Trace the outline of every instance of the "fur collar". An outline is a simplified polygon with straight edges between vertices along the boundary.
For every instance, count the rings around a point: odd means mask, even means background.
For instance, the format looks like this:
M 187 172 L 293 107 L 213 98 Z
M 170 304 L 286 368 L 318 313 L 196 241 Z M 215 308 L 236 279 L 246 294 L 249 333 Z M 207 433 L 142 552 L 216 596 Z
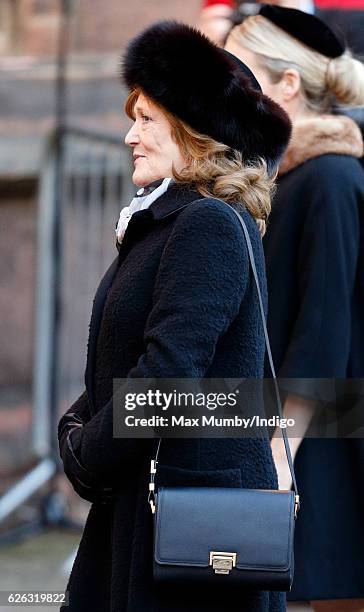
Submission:
M 353 156 L 359 158 L 363 156 L 363 139 L 359 128 L 355 122 L 350 118 L 342 115 L 321 115 L 323 116 L 298 121 L 293 124 L 292 138 L 281 163 L 279 171 L 280 176 L 286 173 L 310 159 L 321 155 L 330 153 Z

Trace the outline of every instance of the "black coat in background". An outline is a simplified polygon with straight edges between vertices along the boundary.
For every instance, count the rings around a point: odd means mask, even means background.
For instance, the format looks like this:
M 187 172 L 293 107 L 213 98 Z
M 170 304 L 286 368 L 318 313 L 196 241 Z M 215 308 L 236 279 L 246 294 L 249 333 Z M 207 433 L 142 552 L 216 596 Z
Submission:
M 291 160 L 289 169 L 280 177 L 264 245 L 267 269 L 269 301 L 268 325 L 276 367 L 281 377 L 320 378 L 364 377 L 364 174 L 358 160 L 352 156 L 339 154 L 314 154 L 325 150 L 325 131 L 316 138 L 317 150 L 313 138 L 308 137 L 313 150 L 290 151 Z M 364 444 L 362 440 L 306 439 L 300 445 L 295 462 L 297 481 L 302 504 L 296 525 L 295 546 L 295 577 L 292 591 L 287 600 L 364 598 Z M 336 147 L 336 151 L 359 138 L 353 129 Z M 333 149 L 333 139 L 326 146 Z
M 201 602 L 175 592 L 156 595 L 152 580 L 152 517 L 147 500 L 149 464 L 157 445 L 154 440 L 112 439 L 112 380 L 118 377 L 262 377 L 264 368 L 264 339 L 257 297 L 242 229 L 234 213 L 223 203 L 174 185 L 147 209 L 134 214 L 129 223 L 118 257 L 102 281 L 96 294 L 91 321 L 86 378 L 86 390 L 62 418 L 59 425 L 60 448 L 65 470 L 76 491 L 93 502 L 69 581 L 70 605 L 64 612 L 190 612 L 232 610 L 243 612 L 281 612 L 286 609 L 284 593 L 242 592 L 236 599 L 220 601 L 206 592 Z M 269 488 L 277 488 L 277 478 L 269 443 L 267 439 L 229 439 L 163 440 L 158 469 L 159 484 Z M 250 214 L 243 211 L 252 241 L 265 303 L 266 291 L 263 250 L 257 226 Z M 66 444 L 68 421 L 76 423 L 80 424 L 71 435 L 71 445 Z

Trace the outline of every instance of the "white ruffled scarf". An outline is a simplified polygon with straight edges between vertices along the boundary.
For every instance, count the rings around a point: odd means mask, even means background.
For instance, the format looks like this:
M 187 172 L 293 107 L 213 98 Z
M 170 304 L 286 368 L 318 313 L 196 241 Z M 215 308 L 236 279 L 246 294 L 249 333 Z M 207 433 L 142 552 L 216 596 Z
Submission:
M 150 186 L 144 187 L 138 190 L 136 195 L 131 202 L 129 206 L 122 208 L 120 214 L 118 222 L 115 230 L 118 243 L 121 243 L 123 239 L 128 224 L 133 214 L 138 211 L 146 209 L 156 200 L 167 191 L 172 178 L 165 178 L 157 187 Z

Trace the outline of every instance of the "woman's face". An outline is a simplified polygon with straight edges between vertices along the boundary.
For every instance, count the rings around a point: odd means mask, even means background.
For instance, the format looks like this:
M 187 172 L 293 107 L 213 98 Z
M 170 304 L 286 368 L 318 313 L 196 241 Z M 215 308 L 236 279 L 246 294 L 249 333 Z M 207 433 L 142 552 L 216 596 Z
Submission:
M 240 59 L 251 69 L 261 86 L 263 93 L 280 105 L 288 114 L 293 123 L 299 119 L 313 114 L 307 110 L 306 103 L 301 94 L 301 80 L 299 72 L 294 68 L 288 68 L 284 70 L 279 81 L 272 83 L 267 70 L 261 64 L 256 54 L 238 43 L 231 38 L 227 41 L 225 49 Z
M 172 165 L 177 172 L 183 169 L 185 162 L 178 146 L 172 138 L 171 125 L 164 113 L 150 100 L 140 93 L 134 107 L 134 122 L 125 138 L 125 143 L 132 147 L 135 167 L 132 179 L 134 184 L 141 187 L 145 186 L 154 181 L 172 176 Z
M 260 85 L 264 94 L 280 104 L 284 101 L 281 98 L 281 92 L 279 84 L 272 83 L 267 72 L 258 61 L 257 55 L 236 42 L 232 39 L 229 39 L 225 45 L 225 49 L 242 61 L 250 68 Z

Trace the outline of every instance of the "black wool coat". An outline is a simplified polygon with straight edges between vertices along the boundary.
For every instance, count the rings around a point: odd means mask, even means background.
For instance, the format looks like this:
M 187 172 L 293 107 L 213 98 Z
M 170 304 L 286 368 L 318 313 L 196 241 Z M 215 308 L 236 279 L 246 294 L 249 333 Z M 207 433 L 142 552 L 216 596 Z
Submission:
M 60 450 L 66 473 L 78 494 L 93 502 L 68 584 L 70 599 L 69 612 L 171 612 L 233 610 L 244 612 L 282 612 L 285 608 L 284 593 L 250 592 L 242 591 L 237 600 L 213 600 L 207 591 L 202 601 L 196 602 L 192 595 L 173 592 L 156 593 L 152 579 L 152 516 L 147 500 L 149 464 L 156 447 L 156 440 L 112 439 L 112 379 L 118 377 L 262 377 L 264 368 L 264 340 L 257 298 L 242 229 L 234 213 L 222 202 L 201 197 L 198 193 L 177 185 L 173 185 L 147 209 L 135 213 L 130 220 L 118 256 L 102 280 L 95 297 L 90 327 L 85 391 L 62 418 L 59 424 Z M 268 438 L 262 439 L 214 439 L 162 440 L 157 475 L 159 484 L 277 488 L 277 478 Z M 243 214 L 252 240 L 260 281 L 266 307 L 266 287 L 263 249 L 256 223 L 247 211 Z
M 280 177 L 266 235 L 263 240 L 266 259 L 269 301 L 268 327 L 275 363 L 279 376 L 290 378 L 337 378 L 364 377 L 364 174 L 358 159 L 350 155 L 322 154 L 302 162 Z M 292 592 L 288 594 L 287 600 L 364 598 L 364 446 L 362 440 L 326 439 L 304 439 L 295 458 L 296 476 L 302 503 L 295 530 L 295 575 Z M 315 392 L 310 383 L 304 383 L 306 396 L 315 398 Z M 287 380 L 282 386 L 289 388 Z

